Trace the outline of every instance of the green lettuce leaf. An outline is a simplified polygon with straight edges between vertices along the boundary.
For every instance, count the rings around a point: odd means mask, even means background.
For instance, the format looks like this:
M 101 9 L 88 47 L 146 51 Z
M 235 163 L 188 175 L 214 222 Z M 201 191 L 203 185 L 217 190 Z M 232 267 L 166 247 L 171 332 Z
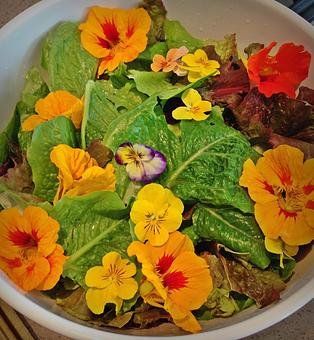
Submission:
M 102 139 L 110 123 L 116 118 L 121 115 L 124 111 L 128 111 L 140 104 L 142 102 L 141 98 L 132 92 L 132 85 L 129 83 L 119 89 L 114 88 L 111 81 L 105 81 L 101 80 L 95 82 L 89 81 L 86 87 L 85 98 L 84 116 L 82 128 L 82 136 L 86 134 L 86 145 L 89 145 L 94 139 Z
M 127 141 L 134 143 L 143 143 L 163 153 L 167 159 L 167 170 L 162 176 L 160 180 L 163 185 L 171 188 L 173 192 L 187 202 L 195 202 L 199 201 L 216 205 L 231 205 L 245 212 L 252 212 L 252 203 L 244 189 L 240 187 L 238 183 L 242 170 L 243 162 L 255 154 L 246 139 L 237 131 L 225 125 L 222 119 L 219 108 L 215 108 L 208 119 L 202 122 L 186 121 L 181 121 L 181 137 L 177 138 L 168 128 L 164 116 L 156 116 L 154 109 L 156 105 L 156 98 L 152 97 L 141 105 L 123 115 L 112 122 L 104 139 L 104 144 L 115 152 L 119 145 Z
M 221 117 L 221 113 L 219 107 L 214 107 L 208 119 L 200 122 L 190 121 L 181 121 L 181 137 L 178 150 L 172 152 L 175 156 L 172 167 L 162 179 L 163 184 L 171 189 L 173 192 L 184 200 L 190 202 L 194 202 L 198 201 L 215 205 L 230 205 L 244 212 L 252 212 L 252 203 L 245 190 L 238 185 L 239 179 L 242 172 L 243 162 L 255 154 L 249 143 L 241 133 L 232 128 L 225 125 Z M 168 161 L 169 156 L 166 152 Z
M 48 35 L 44 43 L 42 54 L 42 66 L 48 71 L 49 77 L 49 86 L 51 91 L 62 90 L 67 90 L 77 97 L 81 97 L 84 93 L 86 81 L 96 78 L 95 77 L 98 65 L 98 60 L 87 52 L 81 45 L 80 40 L 80 34 L 77 23 L 65 22 L 59 25 L 52 31 Z
M 58 181 L 57 177 L 58 173 L 57 169 L 54 164 L 50 160 L 50 153 L 53 147 L 59 144 L 66 144 L 76 148 L 77 144 L 75 132 L 75 128 L 71 121 L 65 117 L 61 116 L 41 124 L 35 129 L 32 138 L 31 144 L 28 150 L 27 158 L 32 170 L 33 177 L 33 181 L 35 185 L 34 194 L 49 201 L 52 201 L 55 195 L 58 185 Z
M 65 250 L 66 255 L 71 257 L 67 261 L 64 267 L 63 276 L 68 277 L 85 288 L 85 283 L 84 279 L 87 270 L 92 267 L 101 264 L 102 257 L 107 253 L 111 251 L 116 251 L 120 253 L 122 257 L 126 257 L 126 250 L 128 246 L 132 241 L 129 229 L 128 218 L 128 211 L 116 192 L 100 191 L 88 195 L 73 197 L 63 197 L 55 206 L 51 215 L 60 222 L 59 242 Z
M 35 114 L 35 105 L 38 100 L 45 97 L 49 94 L 49 89 L 42 77 L 39 70 L 35 67 L 32 67 L 27 73 L 25 77 L 25 85 L 23 90 L 21 100 L 17 103 L 17 108 L 20 118 L 20 122 L 23 123 L 23 121 L 31 115 Z M 18 135 L 18 139 L 22 150 L 26 151 L 29 146 L 31 142 L 32 132 L 22 131 L 20 127 Z
M 248 253 L 250 262 L 263 269 L 265 269 L 270 263 L 270 259 L 264 247 L 264 237 L 253 216 L 251 215 L 246 215 L 234 209 L 224 208 L 218 209 L 209 207 L 202 205 L 198 205 L 193 215 L 193 227 L 196 234 L 203 239 L 215 241 L 223 244 L 229 248 L 237 252 Z
M 0 165 L 5 162 L 9 155 L 10 148 L 10 144 L 14 143 L 18 140 L 17 139 L 20 123 L 19 113 L 17 109 L 15 109 L 15 110 L 12 117 L 7 126 L 1 133 L 0 131 Z
M 171 20 L 165 20 L 164 26 L 166 41 L 169 49 L 174 48 L 178 48 L 184 46 L 188 48 L 190 52 L 191 52 L 198 48 L 202 48 L 204 45 L 204 41 L 193 37 L 182 25 L 179 21 Z

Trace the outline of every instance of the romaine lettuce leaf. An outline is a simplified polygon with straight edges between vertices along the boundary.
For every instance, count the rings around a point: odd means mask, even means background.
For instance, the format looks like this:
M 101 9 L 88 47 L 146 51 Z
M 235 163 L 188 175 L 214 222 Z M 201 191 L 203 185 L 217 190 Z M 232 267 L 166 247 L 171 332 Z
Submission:
M 177 138 L 168 128 L 164 116 L 156 116 L 154 109 L 157 103 L 155 98 L 151 97 L 140 106 L 116 119 L 109 127 L 103 143 L 115 152 L 119 145 L 127 141 L 134 143 L 143 143 L 162 152 L 167 157 L 167 170 L 162 176 L 160 180 L 162 184 L 170 188 L 177 195 L 187 202 L 195 202 L 199 201 L 216 205 L 231 205 L 245 212 L 252 212 L 252 203 L 245 191 L 238 183 L 242 170 L 243 161 L 255 155 L 249 143 L 239 132 L 225 125 L 221 117 L 220 109 L 215 108 L 208 119 L 202 122 L 186 121 L 181 121 L 181 137 Z
M 85 98 L 84 116 L 82 129 L 82 133 L 86 135 L 86 145 L 89 145 L 94 139 L 102 139 L 111 122 L 125 111 L 128 111 L 142 102 L 141 98 L 132 92 L 132 86 L 129 82 L 123 87 L 119 89 L 114 88 L 111 81 L 102 80 L 94 82 L 90 81 L 86 87 Z
M 85 275 L 87 270 L 92 267 L 101 264 L 102 257 L 107 253 L 111 251 L 116 251 L 120 253 L 122 257 L 126 257 L 126 251 L 127 247 L 132 240 L 129 229 L 128 218 L 129 212 L 119 197 L 116 192 L 102 191 L 98 191 L 88 195 L 73 197 L 63 197 L 55 206 L 51 215 L 60 222 L 59 242 L 65 250 L 66 255 L 71 257 L 67 261 L 64 267 L 63 276 L 68 277 L 85 288 Z
M 182 25 L 179 21 L 166 19 L 164 25 L 165 35 L 167 44 L 169 49 L 174 48 L 178 48 L 184 46 L 188 48 L 190 52 L 194 51 L 198 48 L 202 48 L 204 45 L 204 41 L 193 37 Z
M 0 131 L 0 165 L 4 163 L 8 157 L 9 156 L 10 144 L 11 144 L 17 141 L 18 132 L 20 124 L 20 120 L 19 113 L 17 109 L 15 109 L 15 110 L 12 117 L 7 126 L 1 133 Z
M 35 185 L 34 194 L 49 201 L 52 201 L 55 195 L 58 185 L 58 181 L 57 177 L 58 173 L 57 169 L 54 164 L 50 160 L 50 153 L 53 147 L 59 144 L 66 144 L 76 148 L 77 144 L 74 125 L 68 118 L 61 116 L 41 124 L 34 130 L 31 143 L 27 153 L 27 158 L 32 170 L 33 177 L 33 181 Z
M 81 97 L 84 93 L 86 81 L 96 78 L 95 77 L 98 65 L 98 60 L 87 52 L 81 45 L 80 40 L 80 34 L 77 23 L 65 22 L 59 25 L 52 31 L 48 35 L 44 43 L 42 54 L 42 66 L 48 71 L 49 77 L 49 87 L 51 91 L 62 90 L 66 90 L 78 97 Z
M 270 260 L 264 246 L 264 238 L 262 233 L 253 216 L 251 215 L 245 215 L 234 209 L 224 208 L 220 208 L 218 209 L 202 205 L 198 205 L 193 215 L 193 229 L 198 236 L 206 240 L 215 241 L 221 243 L 235 251 L 249 254 L 249 261 L 261 268 L 264 269 L 270 264 Z
M 49 94 L 49 90 L 47 85 L 43 79 L 39 71 L 36 67 L 32 67 L 27 73 L 25 77 L 25 85 L 22 94 L 21 100 L 17 104 L 17 109 L 20 116 L 20 122 L 23 123 L 23 121 L 31 115 L 35 114 L 35 105 L 38 100 L 45 97 Z M 18 138 L 20 146 L 23 151 L 26 151 L 29 146 L 31 142 L 32 132 L 22 131 L 21 127 L 18 134 Z

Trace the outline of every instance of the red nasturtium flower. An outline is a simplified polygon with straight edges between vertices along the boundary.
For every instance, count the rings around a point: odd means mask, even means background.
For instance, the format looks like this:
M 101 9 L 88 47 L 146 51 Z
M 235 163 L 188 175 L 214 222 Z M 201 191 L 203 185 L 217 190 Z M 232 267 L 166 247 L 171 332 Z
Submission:
M 94 56 L 101 59 L 98 71 L 98 75 L 102 75 L 105 70 L 112 71 L 118 67 L 120 63 L 129 62 L 137 58 L 140 53 L 145 50 L 147 43 L 147 34 L 150 28 L 151 20 L 147 12 L 142 8 L 136 8 L 127 10 L 123 9 L 117 9 L 96 7 L 92 7 L 88 14 L 87 21 L 81 24 L 79 27 L 81 31 L 81 43 L 86 50 Z
M 279 49 L 276 55 L 272 56 L 268 55 L 276 44 L 276 42 L 272 42 L 269 46 L 261 50 L 257 53 L 251 56 L 248 60 L 248 74 L 252 83 L 258 87 L 259 91 L 268 97 L 276 93 L 286 93 L 290 98 L 295 98 L 295 92 L 301 82 L 307 78 L 311 59 L 311 54 L 304 50 L 304 46 L 300 45 L 298 46 L 292 43 L 283 44 Z

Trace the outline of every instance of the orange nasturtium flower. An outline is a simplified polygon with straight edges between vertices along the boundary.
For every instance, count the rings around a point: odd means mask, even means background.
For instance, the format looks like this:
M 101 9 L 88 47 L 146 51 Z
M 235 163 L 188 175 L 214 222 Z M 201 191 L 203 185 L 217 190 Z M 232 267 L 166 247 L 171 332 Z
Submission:
M 157 246 L 163 245 L 169 239 L 169 234 L 179 229 L 182 222 L 182 215 L 184 208 L 182 201 L 178 198 L 168 189 L 163 188 L 160 184 L 152 183 L 143 187 L 139 192 L 130 212 L 130 218 L 135 224 L 134 232 L 138 239 L 143 242 L 149 240 L 152 245 Z
M 87 21 L 81 24 L 79 27 L 81 31 L 81 42 L 84 48 L 92 55 L 101 60 L 98 70 L 98 75 L 103 74 L 105 70 L 112 71 L 116 69 L 121 63 L 130 62 L 137 58 L 140 53 L 145 50 L 147 43 L 147 34 L 150 28 L 151 20 L 148 14 L 143 8 L 125 9 L 116 9 L 110 8 L 92 7 L 88 14 Z
M 48 215 L 44 209 L 38 207 L 28 206 L 21 215 L 17 208 L 12 208 L 6 209 L 0 212 L 0 268 L 20 287 L 26 291 L 35 290 L 47 290 L 51 289 L 55 286 L 59 279 L 63 269 L 63 265 L 67 258 L 63 253 L 63 249 L 60 245 L 56 243 L 58 237 L 59 223 Z
M 107 303 L 112 303 L 116 305 L 116 314 L 120 311 L 123 301 L 133 298 L 138 289 L 138 285 L 136 281 L 133 277 L 136 273 L 136 266 L 128 260 L 122 259 L 119 253 L 112 251 L 105 255 L 102 260 L 102 266 L 96 266 L 89 269 L 86 274 L 85 279 L 85 283 L 89 288 L 86 294 L 86 301 L 89 308 L 94 314 L 102 314 Z
M 212 76 L 220 74 L 219 70 L 220 66 L 219 62 L 215 60 L 209 60 L 205 51 L 201 49 L 197 49 L 194 54 L 190 53 L 182 57 L 182 61 L 187 65 L 180 65 L 180 69 L 181 68 L 188 71 L 188 82 L 194 82 L 206 76 L 212 75 Z
M 194 247 L 192 241 L 186 236 L 179 232 L 175 232 L 170 235 L 168 240 L 163 246 L 155 247 L 149 241 L 144 244 L 138 241 L 132 242 L 128 248 L 128 255 L 137 257 L 138 262 L 142 263 L 142 272 L 147 281 L 140 287 L 140 291 L 145 302 L 157 307 L 164 308 L 172 317 L 175 324 L 187 331 L 192 332 L 197 332 L 202 329 L 191 311 L 200 308 L 206 301 L 213 287 L 211 275 L 205 260 L 201 258 L 194 253 Z
M 59 116 L 64 116 L 70 118 L 76 128 L 80 128 L 82 120 L 83 112 L 83 101 L 66 91 L 61 90 L 59 91 L 49 93 L 46 97 L 37 101 L 35 105 L 35 111 L 37 114 L 32 115 L 25 120 L 22 124 L 22 129 L 25 131 L 33 131 L 35 127 L 44 122 L 50 120 Z
M 296 246 L 306 244 L 310 242 L 314 239 L 314 159 L 309 159 L 303 163 L 304 154 L 298 149 L 287 145 L 281 145 L 276 148 L 264 152 L 263 157 L 259 159 L 255 166 L 252 160 L 247 160 L 244 164 L 243 171 L 240 181 L 240 185 L 248 188 L 248 193 L 255 203 L 255 217 L 266 238 L 274 240 L 281 239 L 287 246 Z
M 269 46 L 261 50 L 257 53 L 251 56 L 248 60 L 248 75 L 252 83 L 258 87 L 259 91 L 268 97 L 276 93 L 286 93 L 290 98 L 295 98 L 295 92 L 301 82 L 307 78 L 311 59 L 310 53 L 304 50 L 304 46 L 300 45 L 298 46 L 291 43 L 287 43 L 282 45 L 276 55 L 272 56 L 268 55 L 276 44 L 276 42 L 271 42 Z
M 189 89 L 183 92 L 181 99 L 186 106 L 181 106 L 175 109 L 172 113 L 173 118 L 179 120 L 190 120 L 192 119 L 198 121 L 204 120 L 208 118 L 208 114 L 204 113 L 211 111 L 212 107 L 211 102 L 202 100 L 201 96 L 196 89 Z
M 113 164 L 108 164 L 104 169 L 98 166 L 97 161 L 90 156 L 87 152 L 81 149 L 71 147 L 65 144 L 61 144 L 55 147 L 54 147 L 50 154 L 51 161 L 56 165 L 59 170 L 58 178 L 59 180 L 59 186 L 53 202 L 55 203 L 65 195 L 70 196 L 78 196 L 101 190 L 111 191 L 115 191 L 115 178 Z
M 185 75 L 187 72 L 179 67 L 180 64 L 178 60 L 182 57 L 188 53 L 188 49 L 184 46 L 183 46 L 179 48 L 174 48 L 170 49 L 167 53 L 166 58 L 163 56 L 159 54 L 154 55 L 151 66 L 152 71 L 157 72 L 161 70 L 164 72 L 170 72 L 172 71 L 178 75 L 181 76 Z

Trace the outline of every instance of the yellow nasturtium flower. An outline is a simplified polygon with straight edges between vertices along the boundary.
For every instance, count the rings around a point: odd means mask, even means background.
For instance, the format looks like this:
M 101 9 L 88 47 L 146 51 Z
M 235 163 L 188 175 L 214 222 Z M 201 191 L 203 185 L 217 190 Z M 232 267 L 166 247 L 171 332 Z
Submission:
M 113 164 L 108 164 L 104 169 L 98 166 L 97 161 L 90 156 L 87 151 L 77 148 L 73 148 L 65 144 L 61 144 L 53 148 L 50 155 L 51 160 L 59 170 L 58 178 L 59 180 L 59 184 L 57 192 L 54 199 L 54 204 L 65 195 L 70 196 L 75 196 L 87 194 L 96 191 L 104 190 L 109 191 L 115 191 L 115 178 Z
M 265 240 L 265 249 L 271 253 L 280 255 L 280 267 L 284 269 L 283 259 L 285 254 L 288 258 L 289 257 L 295 256 L 298 252 L 299 248 L 298 246 L 291 246 L 282 241 L 280 238 L 276 239 L 271 239 L 266 237 Z
M 55 118 L 59 116 L 64 116 L 70 118 L 76 128 L 80 128 L 82 120 L 83 112 L 83 101 L 66 91 L 61 90 L 59 91 L 51 92 L 44 98 L 37 101 L 35 105 L 35 111 L 37 114 L 32 115 L 25 120 L 22 124 L 22 131 L 33 131 L 35 127 L 42 123 Z

